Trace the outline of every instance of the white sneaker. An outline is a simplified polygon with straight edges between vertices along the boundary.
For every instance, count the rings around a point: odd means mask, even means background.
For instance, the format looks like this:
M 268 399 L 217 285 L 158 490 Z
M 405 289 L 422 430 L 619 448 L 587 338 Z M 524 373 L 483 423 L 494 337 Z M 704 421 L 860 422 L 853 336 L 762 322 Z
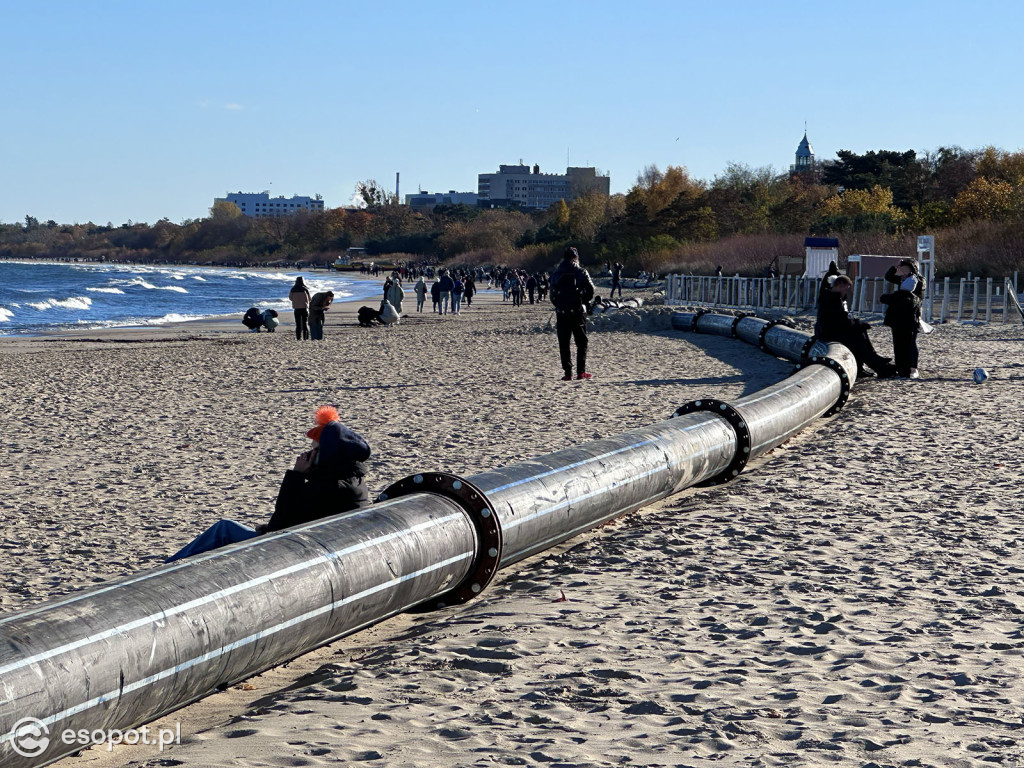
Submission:
M 916 368 L 912 368 L 909 373 L 909 378 L 912 379 L 919 379 L 920 375 L 917 369 Z

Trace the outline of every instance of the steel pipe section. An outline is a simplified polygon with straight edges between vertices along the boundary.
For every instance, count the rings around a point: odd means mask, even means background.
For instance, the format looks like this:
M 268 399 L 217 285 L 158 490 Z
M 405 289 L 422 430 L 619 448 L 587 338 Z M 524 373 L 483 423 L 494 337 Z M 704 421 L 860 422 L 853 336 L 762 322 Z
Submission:
M 735 433 L 727 423 L 700 413 L 683 418 L 671 419 L 521 463 L 471 476 L 469 480 L 488 496 L 498 513 L 505 545 L 500 567 L 505 567 L 622 514 L 683 490 L 723 471 L 735 454 Z
M 0 619 L 0 764 L 6 768 L 44 765 L 82 747 L 62 743 L 63 731 L 127 729 L 152 720 L 230 684 L 403 611 L 451 588 L 465 578 L 474 559 L 477 542 L 473 523 L 460 504 L 437 494 L 419 494 L 266 536 L 183 561 Z
M 403 611 L 464 601 L 484 589 L 494 572 L 613 518 L 694 485 L 732 479 L 750 459 L 773 448 L 820 415 L 842 405 L 856 374 L 856 362 L 843 346 L 814 344 L 806 334 L 756 318 L 699 313 L 673 315 L 675 327 L 741 338 L 803 366 L 783 382 L 729 404 L 713 400 L 681 405 L 676 416 L 652 425 L 462 479 L 440 472 L 411 476 L 388 487 L 383 500 L 369 508 L 268 535 L 146 572 L 0 619 L 0 766 L 43 766 L 79 748 L 59 738 L 64 731 L 131 729 L 244 678 Z

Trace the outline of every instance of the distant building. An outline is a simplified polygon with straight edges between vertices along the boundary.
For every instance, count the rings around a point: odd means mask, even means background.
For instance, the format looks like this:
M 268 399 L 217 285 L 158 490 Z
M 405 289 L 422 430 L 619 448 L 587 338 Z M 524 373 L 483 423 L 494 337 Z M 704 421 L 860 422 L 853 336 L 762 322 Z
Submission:
M 517 165 L 500 165 L 497 173 L 484 173 L 478 175 L 478 206 L 490 208 L 518 207 L 524 209 L 543 210 L 562 200 L 568 202 L 592 192 L 610 195 L 610 176 L 598 175 L 595 167 L 569 167 L 565 174 L 542 174 L 538 165 L 531 167 L 521 163 Z
M 236 204 L 243 214 L 252 218 L 274 217 L 293 214 L 300 210 L 317 211 L 321 213 L 324 209 L 324 201 L 319 194 L 312 198 L 304 196 L 297 196 L 287 199 L 282 196 L 271 198 L 268 191 L 260 193 L 228 193 L 225 198 L 215 198 L 215 202 L 227 202 Z
M 404 203 L 415 211 L 428 211 L 439 205 L 458 205 L 477 206 L 478 197 L 477 193 L 467 192 L 457 192 L 453 190 L 446 193 L 439 193 L 421 192 L 414 194 L 406 194 Z
M 809 142 L 805 128 L 805 133 L 795 153 L 795 164 L 790 167 L 790 174 L 816 173 L 817 169 L 814 152 Z

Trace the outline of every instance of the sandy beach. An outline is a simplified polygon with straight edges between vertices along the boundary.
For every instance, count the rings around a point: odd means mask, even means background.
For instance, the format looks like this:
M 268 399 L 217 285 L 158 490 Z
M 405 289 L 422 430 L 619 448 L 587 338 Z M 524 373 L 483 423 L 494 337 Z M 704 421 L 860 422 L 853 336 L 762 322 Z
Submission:
M 182 742 L 160 753 L 142 748 L 92 749 L 56 764 L 64 768 L 123 766 L 473 766 L 949 766 L 1024 766 L 1024 557 L 1022 553 L 1024 327 L 948 324 L 921 338 L 921 381 L 862 381 L 844 409 L 760 459 L 729 485 L 689 490 L 505 570 L 480 597 L 456 609 L 393 618 L 165 717 L 156 725 L 181 724 Z M 515 308 L 484 292 L 459 317 L 411 313 L 396 327 L 360 328 L 354 320 L 359 301 L 330 309 L 323 343 L 297 342 L 288 323 L 275 334 L 250 334 L 236 321 L 38 338 L 0 339 L 5 433 L 0 471 L 3 566 L 0 612 L 9 612 L 156 565 L 221 517 L 253 525 L 268 519 L 283 474 L 306 447 L 315 407 L 331 402 L 373 448 L 368 480 L 372 493 L 409 474 L 433 468 L 467 475 L 665 418 L 682 402 L 706 396 L 732 400 L 781 380 L 794 367 L 734 340 L 671 331 L 667 308 L 653 307 L 636 320 L 599 320 L 591 332 L 591 382 L 561 382 L 550 304 Z M 980 387 L 970 377 L 978 365 L 992 376 Z M 882 326 L 872 332 L 880 350 L 890 349 Z

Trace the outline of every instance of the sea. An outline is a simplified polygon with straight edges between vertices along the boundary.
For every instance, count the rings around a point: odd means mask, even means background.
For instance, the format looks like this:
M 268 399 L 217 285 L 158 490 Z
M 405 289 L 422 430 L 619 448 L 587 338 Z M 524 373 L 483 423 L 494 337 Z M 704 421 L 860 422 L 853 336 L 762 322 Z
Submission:
M 296 277 L 301 275 L 311 291 L 333 290 L 336 302 L 380 296 L 380 282 L 331 271 L 300 271 L 184 266 L 121 264 L 94 262 L 38 262 L 0 261 L 0 336 L 36 335 L 80 329 L 154 326 L 185 321 L 237 315 L 239 319 L 250 306 L 291 312 L 287 294 Z

